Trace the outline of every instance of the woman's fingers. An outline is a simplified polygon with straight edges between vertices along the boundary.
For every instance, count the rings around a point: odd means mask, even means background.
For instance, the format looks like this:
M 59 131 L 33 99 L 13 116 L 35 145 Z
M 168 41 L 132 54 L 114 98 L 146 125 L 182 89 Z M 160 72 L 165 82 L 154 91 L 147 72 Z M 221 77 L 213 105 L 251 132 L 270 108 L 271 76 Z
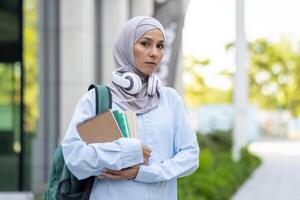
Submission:
M 117 175 L 121 174 L 121 171 L 123 170 L 112 170 L 108 169 L 105 173 L 114 174 L 112 175 Z
M 121 177 L 123 176 L 119 175 L 112 174 L 108 172 L 103 172 L 101 175 L 106 178 L 116 180 L 125 179 L 123 178 Z
M 147 146 L 142 144 L 142 147 L 143 151 L 147 151 L 147 152 L 151 153 L 152 150 L 148 147 Z
M 147 146 L 142 144 L 142 148 L 144 160 L 144 164 L 147 164 L 148 162 L 148 160 L 151 155 L 152 150 L 148 147 Z
M 102 173 L 101 176 L 103 176 L 107 178 L 115 180 L 126 179 L 132 179 L 136 177 L 139 170 L 139 165 L 135 165 L 133 166 L 125 169 L 119 170 L 111 170 L 109 169 Z

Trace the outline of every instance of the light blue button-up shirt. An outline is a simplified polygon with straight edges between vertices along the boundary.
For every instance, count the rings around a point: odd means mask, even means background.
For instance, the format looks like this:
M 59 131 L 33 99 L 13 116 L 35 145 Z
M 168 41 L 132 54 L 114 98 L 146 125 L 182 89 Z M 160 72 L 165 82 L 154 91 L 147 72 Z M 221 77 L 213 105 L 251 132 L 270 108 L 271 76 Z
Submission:
M 184 105 L 182 100 L 175 90 L 165 87 L 161 87 L 159 106 L 144 114 L 137 115 L 137 120 L 139 139 L 123 138 L 107 143 L 96 143 L 88 145 L 81 140 L 76 129 L 76 125 L 80 122 L 94 115 L 95 115 L 95 95 L 93 90 L 86 93 L 79 101 L 76 107 L 74 114 L 62 143 L 64 159 L 69 169 L 78 179 L 82 179 L 92 176 L 98 176 L 105 168 L 118 170 L 132 166 L 132 165 L 141 164 L 137 177 L 133 180 L 122 180 L 100 179 L 96 178 L 91 194 L 90 199 L 95 200 L 99 199 L 110 200 L 177 200 L 177 178 L 189 175 L 197 169 L 198 163 L 199 151 L 195 133 L 192 131 L 190 123 L 184 109 Z M 143 157 L 141 144 L 144 144 L 152 150 L 148 165 L 143 165 Z M 113 103 L 112 110 L 120 109 L 117 105 Z

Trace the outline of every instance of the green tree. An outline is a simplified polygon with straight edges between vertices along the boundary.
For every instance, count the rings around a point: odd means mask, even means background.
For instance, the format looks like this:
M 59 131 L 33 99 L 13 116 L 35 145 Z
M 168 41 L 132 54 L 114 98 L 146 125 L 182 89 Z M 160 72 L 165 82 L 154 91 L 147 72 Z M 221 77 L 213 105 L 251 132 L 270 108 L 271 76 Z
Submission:
M 207 59 L 199 60 L 192 56 L 186 56 L 185 59 L 184 81 L 185 95 L 185 99 L 188 105 L 193 106 L 197 106 L 202 104 L 225 103 L 231 102 L 231 90 L 225 91 L 221 89 L 210 87 L 206 84 L 204 75 L 200 71 L 201 68 L 208 68 L 211 60 Z M 217 75 L 226 76 L 219 72 Z
M 296 94 L 300 93 L 300 79 L 299 75 L 300 71 L 300 54 L 299 49 L 300 45 L 296 48 L 292 45 L 291 41 L 287 39 L 283 39 L 278 42 L 270 42 L 265 39 L 259 39 L 249 44 L 249 54 L 250 58 L 249 67 L 249 83 L 250 87 L 249 94 L 251 102 L 256 104 L 263 108 L 272 109 L 287 109 L 295 116 L 300 116 L 300 96 Z
M 25 128 L 26 132 L 35 132 L 36 128 L 36 122 L 38 115 L 38 85 L 37 48 L 37 0 L 24 0 L 24 8 L 23 43 L 24 47 L 23 52 L 23 61 L 25 69 L 25 90 L 24 95 L 25 113 Z M 20 99 L 20 65 L 17 63 L 0 63 L 0 90 L 2 95 L 0 95 L 0 105 L 6 106 L 11 105 L 19 105 Z
M 266 39 L 259 39 L 249 43 L 248 45 L 249 53 L 249 67 L 248 72 L 249 76 L 249 94 L 250 102 L 264 109 L 285 109 L 290 111 L 295 116 L 300 116 L 300 96 L 296 94 L 300 94 L 300 42 L 295 46 L 288 38 L 283 38 L 278 42 L 271 42 Z M 201 104 L 214 103 L 225 103 L 231 102 L 232 96 L 232 89 L 225 91 L 218 89 L 208 87 L 205 83 L 205 77 L 199 72 L 199 68 L 209 67 L 209 60 L 201 60 L 191 57 L 185 57 L 185 75 L 189 81 L 185 81 L 186 96 L 186 100 L 189 105 L 196 106 Z M 232 79 L 233 73 L 226 71 L 224 71 L 218 74 Z M 233 43 L 226 45 L 227 50 L 233 49 Z
M 19 84 L 20 78 L 17 67 L 12 66 L 15 64 L 11 63 L 0 63 L 0 89 L 1 93 L 0 98 L 0 105 L 7 105 L 12 104 L 19 101 L 19 95 L 15 92 L 13 91 L 18 91 L 19 89 Z M 12 82 L 14 83 L 12 86 Z
M 24 25 L 24 36 L 23 34 L 24 42 L 24 49 L 23 56 L 24 54 L 25 78 L 25 95 L 24 100 L 26 109 L 25 112 L 25 130 L 28 132 L 36 132 L 36 123 L 38 115 L 38 75 L 37 52 L 37 43 L 38 39 L 37 34 L 38 33 L 37 26 L 38 0 L 25 0 L 24 5 L 24 18 L 25 16 Z

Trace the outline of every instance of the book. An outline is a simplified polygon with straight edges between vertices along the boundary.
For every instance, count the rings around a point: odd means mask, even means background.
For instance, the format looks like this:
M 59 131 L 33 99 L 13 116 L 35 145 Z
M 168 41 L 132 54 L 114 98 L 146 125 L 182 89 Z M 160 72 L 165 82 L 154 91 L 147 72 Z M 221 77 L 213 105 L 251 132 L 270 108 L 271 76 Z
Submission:
M 84 141 L 88 144 L 93 143 L 97 143 L 110 142 L 118 139 L 122 137 L 122 133 L 114 116 L 111 110 L 107 111 L 99 114 L 82 122 L 77 125 L 77 129 L 81 138 Z
M 127 121 L 126 116 L 124 113 L 118 111 L 118 110 L 115 110 L 114 112 L 113 110 L 113 114 L 119 126 L 119 127 L 121 130 L 123 137 L 128 138 L 130 138 L 131 137 L 130 132 Z
M 138 135 L 136 119 L 136 113 L 133 111 L 126 111 L 125 113 L 129 129 L 131 136 L 131 138 L 134 138 L 139 139 Z

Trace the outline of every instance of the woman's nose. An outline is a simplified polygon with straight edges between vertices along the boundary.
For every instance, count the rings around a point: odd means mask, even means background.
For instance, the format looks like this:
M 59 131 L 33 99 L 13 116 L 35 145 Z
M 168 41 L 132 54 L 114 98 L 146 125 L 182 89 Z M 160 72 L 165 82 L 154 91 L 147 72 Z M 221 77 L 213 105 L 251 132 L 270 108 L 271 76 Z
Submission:
M 155 58 L 158 56 L 158 50 L 155 46 L 154 48 L 151 48 L 150 57 Z

